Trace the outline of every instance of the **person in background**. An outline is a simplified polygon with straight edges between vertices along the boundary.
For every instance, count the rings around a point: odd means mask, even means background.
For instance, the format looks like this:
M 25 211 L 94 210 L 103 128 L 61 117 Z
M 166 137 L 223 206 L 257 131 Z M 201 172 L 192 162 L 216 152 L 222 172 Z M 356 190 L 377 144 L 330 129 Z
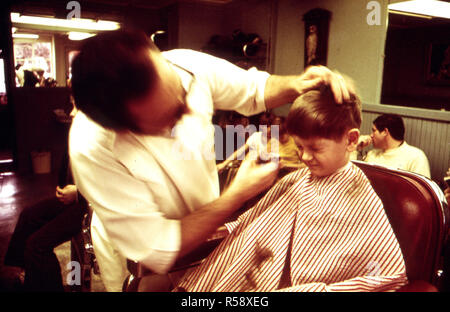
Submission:
M 249 137 L 244 146 L 237 150 L 224 161 L 218 164 L 217 166 L 219 173 L 227 167 L 231 163 L 236 160 L 243 160 L 247 153 L 253 152 L 263 160 L 267 160 L 271 154 L 276 154 L 280 161 L 280 170 L 284 172 L 279 177 L 279 178 L 291 171 L 305 166 L 298 157 L 298 150 L 293 139 L 286 130 L 285 121 L 285 117 L 273 115 L 269 117 L 265 114 L 263 114 L 260 119 L 260 131 L 255 132 Z
M 367 162 L 372 162 L 397 169 L 401 169 L 417 173 L 429 178 L 431 177 L 428 158 L 422 150 L 414 146 L 409 145 L 404 139 L 405 131 L 405 127 L 401 117 L 393 114 L 385 114 L 378 116 L 373 122 L 371 136 L 362 136 L 358 145 L 358 149 L 361 149 L 372 144 L 374 148 L 368 152 L 366 156 L 363 160 Z
M 280 175 L 278 176 L 283 176 L 291 171 L 306 167 L 300 156 L 300 152 L 293 138 L 289 133 L 286 127 L 286 118 L 281 116 L 275 116 L 272 123 L 279 126 L 279 133 L 278 146 L 273 149 L 275 152 L 278 148 L 278 152 L 280 161 Z
M 53 292 L 61 292 L 65 290 L 63 284 L 59 260 L 54 252 L 54 248 L 70 239 L 80 231 L 84 215 L 87 211 L 87 204 L 83 197 L 78 193 L 70 172 L 68 151 L 66 149 L 61 162 L 55 196 L 40 202 L 23 210 L 20 215 L 14 231 L 10 240 L 4 262 L 11 274 L 16 276 L 16 285 L 11 285 L 19 290 L 38 292 L 48 291 Z M 72 119 L 76 112 L 76 108 L 70 114 Z
M 445 189 L 444 190 L 444 194 L 446 198 L 448 204 L 450 204 L 450 185 L 450 180 L 446 180 L 449 181 L 445 183 L 447 184 Z M 450 177 L 450 168 L 449 168 L 446 174 L 446 177 Z
M 443 256 L 443 272 L 447 272 L 448 273 L 444 273 L 442 285 L 442 289 L 445 293 L 446 292 L 450 291 L 450 240 L 446 240 L 448 241 L 444 247 Z M 444 179 L 445 184 L 444 195 L 447 202 L 447 205 L 450 206 L 450 180 L 447 180 L 447 183 Z M 449 168 L 446 173 L 446 177 L 450 177 L 450 168 Z

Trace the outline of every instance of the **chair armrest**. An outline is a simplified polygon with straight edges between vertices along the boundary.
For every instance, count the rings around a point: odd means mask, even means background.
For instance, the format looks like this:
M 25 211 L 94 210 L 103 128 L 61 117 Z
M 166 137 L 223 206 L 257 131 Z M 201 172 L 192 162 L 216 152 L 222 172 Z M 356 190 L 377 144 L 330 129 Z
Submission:
M 433 285 L 427 282 L 420 280 L 415 280 L 417 281 L 412 281 L 406 285 L 397 290 L 399 292 L 438 292 L 438 289 Z

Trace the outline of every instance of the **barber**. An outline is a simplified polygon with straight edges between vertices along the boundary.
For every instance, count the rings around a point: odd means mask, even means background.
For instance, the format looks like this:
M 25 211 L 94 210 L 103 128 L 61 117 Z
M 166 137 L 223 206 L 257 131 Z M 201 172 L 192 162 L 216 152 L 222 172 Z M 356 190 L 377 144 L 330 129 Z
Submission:
M 86 40 L 72 64 L 72 90 L 79 112 L 73 122 L 70 135 L 70 154 L 76 185 L 94 209 L 94 217 L 101 221 L 111 242 L 124 257 L 140 262 L 157 273 L 166 273 L 178 258 L 195 249 L 247 200 L 271 186 L 277 175 L 278 163 L 261 164 L 248 158 L 243 162 L 233 182 L 223 193 L 219 195 L 219 185 L 213 150 L 214 146 L 214 128 L 210 122 L 215 109 L 234 110 L 245 115 L 256 114 L 293 101 L 299 95 L 323 84 L 330 85 L 338 102 L 349 99 L 349 92 L 341 76 L 322 66 L 308 68 L 303 74 L 295 76 L 277 76 L 253 69 L 245 71 L 224 60 L 190 50 L 174 50 L 161 53 L 143 33 L 121 30 L 101 34 Z

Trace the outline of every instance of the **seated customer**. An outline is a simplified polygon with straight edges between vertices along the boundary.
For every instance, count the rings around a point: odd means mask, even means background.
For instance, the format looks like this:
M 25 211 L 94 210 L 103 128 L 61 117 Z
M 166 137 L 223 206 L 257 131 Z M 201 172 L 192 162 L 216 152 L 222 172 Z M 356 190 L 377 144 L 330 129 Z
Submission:
M 359 99 L 354 98 L 349 102 L 337 106 L 329 89 L 318 91 L 310 91 L 298 98 L 293 105 L 287 118 L 287 128 L 297 144 L 301 158 L 307 167 L 291 173 L 278 182 L 255 206 L 240 216 L 236 222 L 227 225 L 231 233 L 199 267 L 185 275 L 174 290 L 181 291 L 344 291 L 382 291 L 395 290 L 407 283 L 404 260 L 398 242 L 386 215 L 382 203 L 363 172 L 349 161 L 349 154 L 356 149 L 361 121 L 361 107 Z
M 410 145 L 404 140 L 405 128 L 402 118 L 399 116 L 391 114 L 384 114 L 373 120 L 372 133 L 370 136 L 366 136 L 362 146 L 372 144 L 374 149 L 369 151 L 367 155 L 363 160 L 367 162 L 371 162 L 398 169 L 402 169 L 420 174 L 430 178 L 430 171 L 428 159 L 424 152 L 420 149 Z
M 41 291 L 62 292 L 64 289 L 59 260 L 54 252 L 55 247 L 69 240 L 75 235 L 80 232 L 84 215 L 87 211 L 87 204 L 83 197 L 79 194 L 72 178 L 69 163 L 69 157 L 67 149 L 63 156 L 59 173 L 55 196 L 41 201 L 34 205 L 23 210 L 20 215 L 10 241 L 4 261 L 6 270 L 17 274 L 23 285 L 14 285 L 14 288 L 21 288 L 26 291 Z M 71 118 L 76 113 L 75 109 L 71 112 Z
M 448 182 L 444 191 L 444 194 L 448 204 L 450 205 L 450 186 Z M 446 177 L 450 177 L 450 168 L 449 168 L 446 174 Z

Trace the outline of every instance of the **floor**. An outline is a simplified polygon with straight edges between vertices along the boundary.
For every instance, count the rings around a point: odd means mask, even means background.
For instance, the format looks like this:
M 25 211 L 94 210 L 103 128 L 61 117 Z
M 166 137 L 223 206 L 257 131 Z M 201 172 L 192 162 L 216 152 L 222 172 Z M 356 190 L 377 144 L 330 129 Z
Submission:
M 32 206 L 42 200 L 54 196 L 57 183 L 57 175 L 53 173 L 45 174 L 34 174 L 22 175 L 11 172 L 0 172 L 0 273 L 4 267 L 3 262 L 10 238 L 13 232 L 20 213 L 22 210 Z M 63 278 L 63 282 L 67 273 L 66 265 L 70 259 L 70 241 L 57 247 L 55 250 L 61 265 Z M 105 291 L 100 278 L 92 273 L 92 291 Z

